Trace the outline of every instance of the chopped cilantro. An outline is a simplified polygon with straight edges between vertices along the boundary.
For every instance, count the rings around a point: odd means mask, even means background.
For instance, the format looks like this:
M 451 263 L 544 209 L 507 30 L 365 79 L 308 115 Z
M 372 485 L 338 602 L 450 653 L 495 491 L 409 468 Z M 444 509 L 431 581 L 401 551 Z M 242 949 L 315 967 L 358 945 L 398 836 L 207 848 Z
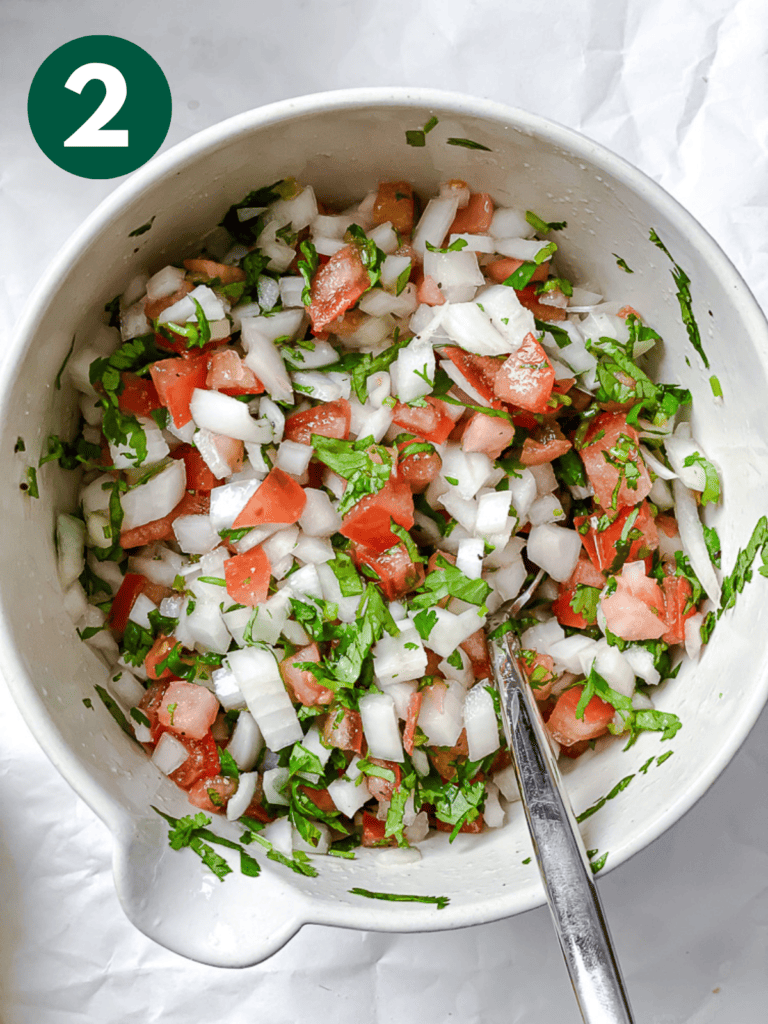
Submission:
M 624 259 L 615 253 L 612 254 L 616 260 L 617 265 L 627 273 L 635 273 L 628 265 Z
M 712 392 L 713 396 L 717 398 L 722 398 L 723 394 L 722 387 L 719 380 L 717 376 L 712 375 L 709 379 Z
M 71 343 L 62 363 L 54 379 L 54 385 L 57 391 L 61 389 L 62 375 L 70 359 L 74 349 L 76 336 L 73 335 Z
M 20 488 L 28 493 L 31 498 L 39 498 L 39 492 L 36 469 L 30 466 L 26 470 L 26 482 L 21 484 Z
M 126 718 L 122 710 L 113 698 L 104 687 L 96 684 L 95 689 L 110 714 L 121 728 L 131 739 L 135 741 L 135 734 L 130 724 Z
M 444 253 L 455 252 L 463 250 L 468 244 L 466 240 L 459 238 L 445 248 L 434 246 L 428 241 L 425 243 L 428 251 L 436 253 Z
M 546 222 L 532 211 L 528 210 L 525 214 L 527 223 L 536 231 L 542 234 L 552 231 L 558 231 L 567 228 L 567 222 Z
M 490 148 L 475 141 L 464 138 L 457 138 L 451 137 L 446 140 L 447 144 L 474 150 L 478 150 L 491 152 Z
M 687 467 L 695 465 L 699 466 L 703 470 L 705 477 L 705 485 L 701 495 L 701 503 L 704 507 L 709 503 L 716 503 L 720 497 L 720 484 L 717 471 L 711 462 L 704 457 L 701 453 L 697 452 L 685 458 L 683 465 Z
M 311 442 L 316 458 L 346 480 L 346 488 L 338 508 L 339 514 L 343 516 L 365 496 L 379 493 L 389 480 L 392 468 L 392 460 L 389 452 L 385 447 L 375 444 L 372 436 L 352 441 L 348 441 L 312 434 Z M 377 455 L 377 461 L 374 460 L 373 455 Z
M 431 116 L 425 123 L 421 129 L 407 130 L 405 132 L 406 140 L 407 144 L 414 147 L 421 148 L 425 146 L 426 140 L 425 136 L 439 123 L 437 117 Z
M 398 902 L 411 902 L 435 904 L 438 909 L 443 909 L 450 903 L 450 898 L 441 896 L 425 896 L 377 892 L 358 887 L 353 887 L 349 892 L 353 894 L 363 896 L 368 898 Z
M 480 607 L 482 612 L 485 607 L 485 601 L 491 591 L 489 584 L 484 579 L 470 579 L 455 566 L 450 564 L 445 558 L 438 556 L 436 569 L 428 574 L 424 582 L 410 602 L 413 608 L 428 608 L 432 607 L 448 596 L 457 598 Z
M 130 232 L 128 236 L 129 238 L 133 237 L 137 237 L 149 231 L 151 228 L 155 219 L 156 219 L 154 215 L 148 222 Z
M 672 263 L 673 267 L 672 274 L 677 290 L 677 296 L 681 312 L 681 316 L 691 344 L 698 353 L 707 369 L 710 365 L 702 345 L 699 329 L 693 313 L 690 286 L 690 279 L 683 269 L 674 261 L 668 250 L 655 231 L 651 229 L 649 239 L 665 253 Z

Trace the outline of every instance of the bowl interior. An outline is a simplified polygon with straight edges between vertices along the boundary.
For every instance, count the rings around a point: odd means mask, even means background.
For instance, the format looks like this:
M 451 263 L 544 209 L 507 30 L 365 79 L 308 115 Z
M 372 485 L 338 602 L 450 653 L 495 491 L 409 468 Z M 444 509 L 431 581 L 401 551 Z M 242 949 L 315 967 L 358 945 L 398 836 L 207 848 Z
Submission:
M 665 339 L 655 367 L 659 378 L 692 390 L 694 434 L 721 471 L 724 500 L 704 518 L 719 529 L 728 570 L 768 503 L 763 417 L 768 345 L 765 321 L 732 267 L 700 227 L 659 189 L 621 161 L 573 133 L 492 104 L 438 94 L 375 91 L 366 95 L 338 94 L 281 104 L 240 117 L 198 136 L 146 167 L 109 199 L 68 245 L 39 286 L 3 366 L 0 469 L 8 483 L 1 496 L 6 538 L 0 550 L 0 599 L 4 673 L 32 728 L 56 765 L 116 833 L 116 882 L 128 914 L 147 934 L 180 952 L 211 963 L 250 964 L 270 953 L 305 921 L 399 930 L 453 927 L 501 918 L 544 902 L 519 804 L 505 829 L 448 843 L 445 835 L 426 841 L 420 863 L 389 869 L 365 852 L 355 861 L 319 858 L 319 877 L 307 880 L 265 860 L 258 881 L 232 874 L 222 886 L 190 854 L 168 851 L 165 825 L 148 806 L 187 814 L 186 799 L 118 728 L 93 693 L 109 676 L 100 661 L 81 643 L 62 606 L 53 542 L 54 513 L 75 506 L 75 482 L 51 463 L 38 471 L 39 500 L 20 489 L 51 433 L 68 434 L 76 423 L 76 398 L 65 381 L 59 391 L 53 381 L 71 343 L 115 346 L 117 334 L 104 327 L 103 307 L 139 269 L 151 271 L 195 253 L 198 240 L 249 190 L 289 175 L 314 186 L 319 197 L 332 202 L 359 199 L 382 179 L 407 179 L 426 198 L 447 178 L 462 178 L 503 205 L 534 210 L 547 220 L 568 221 L 557 237 L 561 268 L 576 282 L 636 308 Z M 659 835 L 706 790 L 752 726 L 766 695 L 764 612 L 766 580 L 756 575 L 698 662 L 690 662 L 656 694 L 657 707 L 677 713 L 685 725 L 670 744 L 648 733 L 626 752 L 619 741 L 568 766 L 568 784 L 577 814 L 604 795 L 621 779 L 633 775 L 631 784 L 582 825 L 587 847 L 608 854 L 606 868 L 617 865 Z M 648 239 L 652 227 L 690 278 L 693 308 L 711 369 L 706 370 L 683 325 L 669 258 Z M 449 896 L 449 907 L 369 901 L 348 892 L 354 885 L 373 890 Z M 422 149 L 406 145 L 405 129 L 418 128 L 433 114 L 440 120 Z M 480 142 L 489 152 L 446 143 L 450 137 Z M 709 374 L 719 377 L 725 401 L 713 399 Z M 152 219 L 151 231 L 131 238 L 129 233 Z M 654 759 L 670 749 L 675 755 L 660 764 Z M 634 271 L 621 270 L 617 255 Z

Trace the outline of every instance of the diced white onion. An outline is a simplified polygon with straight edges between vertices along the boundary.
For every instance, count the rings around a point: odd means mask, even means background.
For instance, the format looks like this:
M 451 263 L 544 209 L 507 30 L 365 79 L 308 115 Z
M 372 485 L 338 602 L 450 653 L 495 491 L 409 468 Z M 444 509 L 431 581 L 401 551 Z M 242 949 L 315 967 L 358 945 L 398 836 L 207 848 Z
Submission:
M 426 246 L 427 242 L 436 247 L 441 247 L 444 239 L 456 215 L 458 208 L 458 198 L 453 195 L 430 199 L 414 231 L 411 244 L 416 251 L 423 254 L 427 251 Z
M 123 514 L 122 529 L 126 531 L 164 517 L 178 504 L 184 494 L 186 483 L 186 472 L 183 460 L 172 460 L 165 468 L 144 483 L 130 489 L 120 497 Z
M 271 339 L 261 331 L 263 318 L 242 318 L 241 339 L 246 352 L 245 363 L 261 380 L 272 399 L 278 401 L 293 402 L 293 390 L 288 372 L 282 357 Z
M 236 821 L 245 813 L 255 794 L 258 777 L 258 773 L 252 772 L 241 772 L 238 779 L 238 787 L 236 791 L 228 800 L 226 814 L 228 821 Z
M 241 710 L 227 748 L 241 772 L 249 772 L 253 768 L 264 745 L 264 740 L 258 725 L 250 712 Z
M 446 683 L 446 687 L 444 693 L 438 693 L 443 687 L 439 684 L 424 690 L 424 695 L 418 719 L 418 726 L 426 735 L 430 745 L 451 747 L 455 745 L 463 727 L 463 710 L 466 693 L 462 685 L 453 679 Z
M 582 549 L 581 538 L 577 531 L 545 523 L 534 527 L 530 531 L 527 546 L 527 553 L 530 560 L 558 582 L 565 582 L 573 572 Z
M 370 756 L 389 761 L 402 762 L 404 758 L 399 728 L 393 698 L 387 694 L 368 693 L 359 700 L 359 708 L 364 734 L 368 744 Z
M 271 431 L 251 417 L 248 406 L 234 398 L 217 391 L 195 388 L 190 401 L 190 411 L 193 419 L 199 428 L 209 430 L 214 433 L 253 443 L 262 444 L 271 440 Z
M 191 554 L 203 554 L 213 550 L 220 542 L 220 538 L 208 515 L 189 515 L 177 517 L 173 523 L 173 532 L 182 551 Z
M 228 657 L 229 666 L 234 673 L 248 706 L 260 729 L 266 744 L 272 750 L 277 751 L 302 739 L 303 732 L 279 672 L 273 653 L 258 647 L 251 647 L 244 650 L 231 652 Z
M 153 752 L 151 760 L 164 774 L 169 775 L 183 764 L 189 756 L 187 749 L 178 739 L 169 732 L 163 732 Z
M 83 521 L 71 515 L 60 513 L 57 517 L 57 566 L 62 589 L 66 590 L 78 579 L 85 566 L 84 548 L 86 529 Z
M 147 298 L 150 302 L 172 295 L 180 288 L 185 280 L 186 272 L 183 268 L 174 267 L 169 265 L 163 268 L 152 276 L 146 283 L 145 289 Z
M 464 723 L 467 737 L 469 761 L 480 760 L 499 748 L 499 734 L 493 698 L 486 688 L 485 684 L 481 683 L 474 687 L 467 693 L 464 705 Z
M 703 529 L 695 500 L 691 492 L 679 478 L 672 482 L 676 516 L 684 552 L 690 560 L 691 566 L 708 596 L 718 607 L 720 603 L 720 585 L 710 559 L 704 539 Z

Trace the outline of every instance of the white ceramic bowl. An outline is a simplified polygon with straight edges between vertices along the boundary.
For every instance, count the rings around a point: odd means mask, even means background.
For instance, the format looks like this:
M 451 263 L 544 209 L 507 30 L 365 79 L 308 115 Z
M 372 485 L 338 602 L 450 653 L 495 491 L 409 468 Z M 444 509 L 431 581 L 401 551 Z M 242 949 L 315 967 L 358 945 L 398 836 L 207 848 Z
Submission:
M 490 102 L 435 91 L 377 89 L 332 93 L 283 102 L 240 115 L 193 137 L 138 171 L 97 209 L 56 258 L 34 293 L 5 360 L 0 401 L 3 542 L 0 551 L 0 667 L 31 729 L 56 766 L 114 833 L 114 880 L 127 915 L 147 935 L 177 952 L 210 964 L 233 966 L 256 963 L 278 949 L 302 924 L 311 922 L 391 931 L 434 930 L 486 922 L 518 913 L 544 902 L 520 809 L 505 829 L 478 836 L 435 836 L 423 845 L 424 859 L 408 867 L 384 868 L 372 852 L 354 861 L 319 858 L 319 878 L 301 878 L 261 857 L 262 876 L 254 880 L 233 872 L 222 885 L 189 853 L 169 850 L 166 824 L 148 808 L 152 802 L 178 815 L 190 811 L 185 798 L 118 729 L 92 690 L 106 670 L 79 640 L 62 606 L 53 545 L 54 515 L 74 503 L 75 483 L 53 464 L 39 471 L 40 499 L 32 499 L 20 489 L 27 463 L 35 461 L 48 435 L 75 427 L 75 396 L 52 385 L 74 333 L 84 343 L 102 321 L 102 308 L 134 273 L 194 254 L 196 240 L 249 190 L 291 174 L 331 201 L 361 197 L 381 179 L 408 179 L 426 196 L 448 177 L 463 178 L 498 201 L 569 223 L 558 236 L 560 266 L 572 279 L 636 307 L 665 338 L 659 379 L 681 382 L 694 393 L 694 432 L 722 472 L 723 504 L 706 517 L 719 528 L 727 569 L 768 505 L 768 464 L 764 440 L 768 329 L 758 306 L 728 260 L 701 227 L 658 186 L 609 152 L 568 129 Z M 745 738 L 766 699 L 766 580 L 756 574 L 699 662 L 689 664 L 656 697 L 659 708 L 680 714 L 685 726 L 670 744 L 649 733 L 624 753 L 620 742 L 598 757 L 575 761 L 567 779 L 577 813 L 608 792 L 620 778 L 636 774 L 630 785 L 583 824 L 586 846 L 608 853 L 607 871 L 661 835 L 705 792 Z M 706 372 L 683 327 L 668 258 L 648 240 L 653 227 L 692 280 L 693 306 L 712 368 Z M 449 896 L 450 906 L 375 902 L 348 893 L 354 885 L 377 891 Z M 406 145 L 405 130 L 420 127 L 433 113 L 440 120 L 423 149 Z M 445 144 L 448 137 L 470 138 L 490 148 L 488 153 Z M 670 748 L 675 756 L 639 775 L 638 768 Z M 708 373 L 718 375 L 726 400 L 714 402 Z M 153 218 L 152 230 L 133 238 L 128 233 Z M 613 253 L 623 257 L 635 273 L 620 270 Z M 17 437 L 24 438 L 26 453 L 13 454 Z

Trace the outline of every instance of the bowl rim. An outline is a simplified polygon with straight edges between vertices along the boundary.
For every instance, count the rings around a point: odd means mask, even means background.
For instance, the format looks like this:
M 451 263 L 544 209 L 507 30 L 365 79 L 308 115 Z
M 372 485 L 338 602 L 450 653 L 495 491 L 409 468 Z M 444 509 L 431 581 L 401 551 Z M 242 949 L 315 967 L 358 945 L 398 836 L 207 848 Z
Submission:
M 508 125 L 510 130 L 527 132 L 565 150 L 611 176 L 652 204 L 700 251 L 705 262 L 717 273 L 754 332 L 754 346 L 768 366 L 768 323 L 750 289 L 716 241 L 688 211 L 659 184 L 622 157 L 575 130 L 544 117 L 502 103 L 452 91 L 398 86 L 355 88 L 322 92 L 286 99 L 239 113 L 188 137 L 146 163 L 108 194 L 66 241 L 48 265 L 28 297 L 0 369 L 0 424 L 5 420 L 7 396 L 37 324 L 63 282 L 73 261 L 83 254 L 94 237 L 136 199 L 169 176 L 206 153 L 271 124 L 313 114 L 381 107 L 400 107 L 474 117 Z M 111 830 L 115 844 L 122 844 L 133 831 L 134 817 L 107 794 L 70 752 L 27 675 L 4 612 L 5 589 L 0 580 L 0 669 L 28 726 L 53 764 Z M 466 907 L 449 908 L 437 917 L 430 909 L 413 907 L 407 918 L 398 920 L 387 903 L 374 914 L 369 906 L 361 908 L 358 926 L 348 908 L 339 916 L 314 899 L 305 901 L 306 913 L 296 925 L 317 923 L 395 931 L 440 930 L 496 921 L 544 904 L 544 890 L 533 887 L 527 892 L 503 892 L 497 898 Z M 685 815 L 708 790 L 744 742 L 768 698 L 768 666 L 756 670 L 752 699 L 746 703 L 726 742 L 715 751 L 693 783 L 629 843 L 617 851 L 601 875 L 619 866 L 649 845 Z

